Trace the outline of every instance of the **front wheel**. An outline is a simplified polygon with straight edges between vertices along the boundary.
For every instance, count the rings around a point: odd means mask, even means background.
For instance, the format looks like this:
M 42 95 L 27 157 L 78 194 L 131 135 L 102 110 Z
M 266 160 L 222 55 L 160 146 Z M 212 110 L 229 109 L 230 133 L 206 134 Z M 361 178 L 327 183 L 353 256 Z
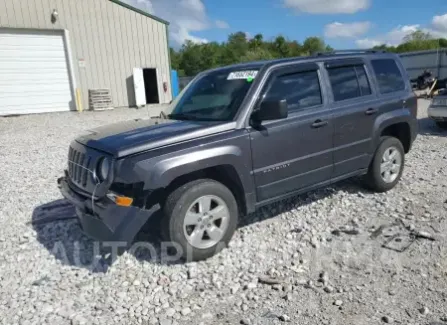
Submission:
M 403 146 L 399 139 L 387 136 L 382 138 L 371 163 L 366 178 L 366 185 L 371 189 L 377 192 L 385 192 L 391 190 L 399 181 L 402 175 L 404 167 L 405 155 Z
M 164 214 L 162 222 L 162 232 L 166 240 L 175 244 L 180 251 L 182 257 L 188 261 L 196 261 L 206 259 L 216 254 L 224 248 L 230 241 L 236 229 L 238 220 L 238 208 L 236 200 L 230 190 L 222 184 L 213 180 L 204 179 L 190 182 L 174 190 L 168 197 L 164 206 Z

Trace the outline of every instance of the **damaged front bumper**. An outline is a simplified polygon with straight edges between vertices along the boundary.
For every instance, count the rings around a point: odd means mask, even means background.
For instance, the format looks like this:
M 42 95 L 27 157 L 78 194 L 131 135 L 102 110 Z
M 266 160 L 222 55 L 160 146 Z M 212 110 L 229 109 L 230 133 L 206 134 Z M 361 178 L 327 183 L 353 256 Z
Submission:
M 97 197 L 89 196 L 85 193 L 75 190 L 75 186 L 70 184 L 68 177 L 62 177 L 58 179 L 58 186 L 63 196 L 76 207 L 76 212 L 80 222 L 81 227 L 87 235 L 97 240 L 104 241 L 121 241 L 129 243 L 132 242 L 135 236 L 148 220 L 160 208 L 158 204 L 147 210 L 132 206 L 119 206 L 106 196 L 102 197 Z

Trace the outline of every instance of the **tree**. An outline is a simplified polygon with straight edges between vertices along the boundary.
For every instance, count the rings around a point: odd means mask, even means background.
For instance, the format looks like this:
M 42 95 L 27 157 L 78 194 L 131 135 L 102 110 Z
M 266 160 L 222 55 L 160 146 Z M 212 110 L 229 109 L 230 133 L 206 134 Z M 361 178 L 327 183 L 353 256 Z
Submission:
M 304 44 L 300 44 L 297 40 L 289 41 L 284 36 L 279 35 L 270 41 L 265 41 L 263 34 L 257 34 L 251 39 L 247 41 L 247 35 L 243 32 L 237 32 L 229 35 L 227 42 L 221 43 L 214 42 L 203 44 L 198 44 L 191 41 L 186 41 L 178 51 L 170 50 L 172 67 L 178 70 L 180 75 L 194 76 L 201 71 L 220 66 L 243 62 L 308 55 L 315 52 L 332 50 L 325 44 L 323 40 L 317 37 L 311 37 L 305 40 Z
M 172 47 L 168 50 L 170 50 L 170 54 L 171 62 L 172 69 L 177 70 L 179 70 L 180 66 L 181 58 L 181 52 L 176 52 Z
M 248 40 L 247 35 L 243 32 L 237 32 L 229 35 L 227 41 L 222 43 L 213 42 L 204 44 L 198 44 L 187 40 L 179 50 L 170 49 L 171 60 L 171 64 L 174 69 L 178 70 L 179 76 L 193 76 L 202 71 L 212 68 L 242 62 L 246 62 L 270 59 L 292 57 L 310 55 L 319 52 L 329 52 L 334 50 L 319 37 L 308 37 L 302 44 L 295 40 L 288 40 L 285 36 L 279 35 L 267 41 L 262 34 L 256 34 L 252 39 Z M 433 49 L 443 47 L 447 48 L 447 39 L 434 39 L 430 34 L 420 30 L 417 30 L 404 38 L 404 42 L 396 47 L 384 44 L 374 47 L 374 49 L 398 53 L 413 51 Z
M 403 38 L 403 43 L 417 42 L 421 42 L 433 39 L 430 33 L 423 32 L 422 30 L 417 30 L 407 35 Z
M 434 39 L 429 33 L 424 32 L 420 30 L 418 30 L 404 37 L 403 42 L 397 46 L 388 46 L 384 44 L 379 46 L 375 46 L 374 49 L 385 50 L 389 52 L 402 53 L 416 51 L 428 50 L 442 48 L 447 48 L 447 39 L 442 38 L 438 39 Z
M 249 47 L 248 45 L 247 38 L 246 34 L 243 32 L 236 32 L 238 33 L 230 34 L 228 38 L 227 47 L 232 51 L 238 56 L 242 55 L 246 53 Z
M 250 50 L 259 49 L 263 47 L 264 46 L 264 42 L 263 35 L 261 34 L 256 34 L 249 42 L 249 48 Z
M 204 66 L 200 64 L 202 60 L 201 53 L 201 45 L 195 43 L 191 41 L 186 41 L 181 50 L 181 61 L 179 65 L 179 68 L 184 71 L 187 76 L 193 76 L 201 72 Z
M 205 70 L 211 68 L 217 67 L 219 64 L 220 59 L 221 55 L 221 49 L 220 45 L 216 42 L 210 42 L 212 43 L 203 44 L 201 47 L 201 62 L 200 66 L 201 70 Z
M 294 57 L 301 56 L 303 52 L 303 46 L 297 41 L 292 41 L 288 43 L 289 49 L 289 55 L 290 57 Z
M 380 44 L 382 45 L 374 46 L 373 49 L 375 50 L 379 50 L 391 52 L 395 52 L 395 50 L 396 50 L 394 46 L 388 46 L 385 44 Z
M 272 54 L 272 53 L 265 49 L 259 48 L 251 50 L 249 50 L 242 58 L 241 56 L 240 62 L 247 62 L 265 60 L 273 59 L 274 58 Z
M 318 52 L 324 52 L 328 50 L 328 49 L 325 43 L 321 38 L 317 37 L 309 37 L 304 41 L 303 45 L 303 49 L 306 54 L 311 55 Z
M 273 50 L 276 55 L 274 56 L 280 58 L 286 57 L 289 57 L 290 52 L 290 48 L 289 45 L 287 41 L 284 37 L 280 35 L 281 36 L 277 36 L 273 42 Z

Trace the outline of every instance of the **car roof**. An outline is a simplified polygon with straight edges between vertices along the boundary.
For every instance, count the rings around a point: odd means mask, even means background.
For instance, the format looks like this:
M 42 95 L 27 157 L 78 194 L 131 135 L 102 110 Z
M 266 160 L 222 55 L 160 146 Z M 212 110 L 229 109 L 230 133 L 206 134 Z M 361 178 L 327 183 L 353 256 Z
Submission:
M 295 57 L 278 59 L 257 61 L 242 63 L 235 64 L 213 69 L 206 71 L 207 72 L 215 71 L 218 72 L 223 72 L 229 70 L 248 70 L 252 69 L 255 70 L 259 70 L 265 67 L 288 63 L 298 63 L 315 62 L 323 60 L 358 58 L 368 57 L 387 58 L 397 58 L 398 56 L 392 53 L 382 51 L 368 50 L 349 50 L 347 51 L 338 51 L 323 53 L 318 53 L 314 55 L 308 56 Z

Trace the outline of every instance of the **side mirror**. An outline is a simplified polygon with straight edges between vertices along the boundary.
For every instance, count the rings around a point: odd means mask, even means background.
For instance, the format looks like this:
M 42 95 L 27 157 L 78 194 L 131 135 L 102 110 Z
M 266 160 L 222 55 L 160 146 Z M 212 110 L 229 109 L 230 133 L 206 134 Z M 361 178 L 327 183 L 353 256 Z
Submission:
M 288 117 L 288 109 L 287 100 L 281 100 L 263 101 L 260 106 L 258 110 L 254 112 L 252 118 L 256 121 L 261 122 L 259 121 L 270 120 L 284 119 Z

